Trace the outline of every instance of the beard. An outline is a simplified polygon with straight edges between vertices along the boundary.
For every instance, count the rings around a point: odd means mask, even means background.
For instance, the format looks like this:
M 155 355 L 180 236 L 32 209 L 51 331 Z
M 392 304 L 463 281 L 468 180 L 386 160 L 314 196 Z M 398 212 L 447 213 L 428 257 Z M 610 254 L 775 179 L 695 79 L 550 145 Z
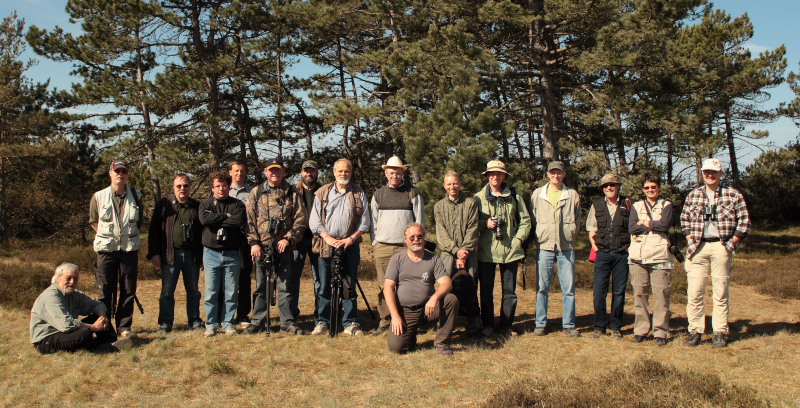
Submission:
M 337 178 L 336 181 L 340 186 L 346 186 L 349 184 L 350 180 L 349 178 L 347 179 L 341 178 Z
M 409 249 L 414 252 L 416 252 L 420 251 L 424 249 L 424 245 L 422 244 L 413 243 L 409 245 Z

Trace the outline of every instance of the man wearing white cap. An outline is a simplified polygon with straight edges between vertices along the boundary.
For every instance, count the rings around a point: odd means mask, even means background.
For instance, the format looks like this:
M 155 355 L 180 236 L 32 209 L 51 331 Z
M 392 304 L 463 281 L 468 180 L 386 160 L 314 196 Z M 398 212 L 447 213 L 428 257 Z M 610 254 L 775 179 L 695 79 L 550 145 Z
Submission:
M 705 185 L 692 190 L 687 197 L 681 216 L 682 231 L 687 240 L 687 253 L 685 267 L 687 274 L 687 312 L 689 336 L 685 342 L 686 346 L 696 346 L 700 343 L 705 329 L 704 298 L 709 272 L 711 276 L 712 284 L 713 313 L 712 318 L 713 332 L 712 343 L 716 348 L 727 347 L 729 304 L 729 288 L 731 257 L 739 242 L 748 235 L 751 227 L 748 211 L 742 194 L 735 189 L 721 186 L 722 167 L 720 161 L 715 159 L 706 159 L 701 169 Z
M 387 180 L 387 184 L 376 190 L 372 198 L 370 209 L 372 220 L 370 232 L 374 253 L 374 257 L 379 287 L 378 302 L 378 312 L 381 319 L 378 327 L 372 334 L 379 335 L 384 333 L 390 328 L 391 320 L 391 315 L 383 295 L 383 287 L 385 271 L 392 256 L 404 250 L 404 230 L 407 225 L 413 222 L 424 225 L 424 204 L 421 196 L 416 188 L 404 183 L 403 177 L 409 166 L 403 163 L 399 156 L 392 156 L 383 167 Z

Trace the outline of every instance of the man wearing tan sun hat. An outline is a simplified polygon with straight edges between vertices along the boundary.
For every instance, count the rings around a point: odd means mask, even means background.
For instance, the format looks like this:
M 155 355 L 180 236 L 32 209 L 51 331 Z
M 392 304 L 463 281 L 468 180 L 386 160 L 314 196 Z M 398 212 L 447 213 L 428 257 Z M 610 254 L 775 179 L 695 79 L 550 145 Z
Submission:
M 391 320 L 390 312 L 383 296 L 383 285 L 385 272 L 389 261 L 394 254 L 401 252 L 405 249 L 404 227 L 413 222 L 424 225 L 424 217 L 425 213 L 423 199 L 416 188 L 405 182 L 403 177 L 409 165 L 404 163 L 398 156 L 392 156 L 383 167 L 387 180 L 387 184 L 376 190 L 372 198 L 370 209 L 372 220 L 370 232 L 374 253 L 374 257 L 378 283 L 380 291 L 378 297 L 378 313 L 381 319 L 378 327 L 373 334 L 380 335 L 384 333 L 390 328 Z

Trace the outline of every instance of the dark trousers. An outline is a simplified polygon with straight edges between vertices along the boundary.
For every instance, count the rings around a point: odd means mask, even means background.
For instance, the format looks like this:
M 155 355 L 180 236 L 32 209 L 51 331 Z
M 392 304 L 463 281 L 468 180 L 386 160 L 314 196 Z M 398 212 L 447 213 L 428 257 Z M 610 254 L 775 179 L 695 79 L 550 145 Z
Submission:
M 81 327 L 81 328 L 65 333 L 58 332 L 47 337 L 41 341 L 33 345 L 40 353 L 45 354 L 53 353 L 59 351 L 73 352 L 80 349 L 84 349 L 92 351 L 110 351 L 111 347 L 108 345 L 118 340 L 115 332 L 111 329 L 101 332 L 97 332 L 95 337 L 93 332 L 87 327 Z M 91 315 L 81 320 L 87 324 L 93 324 L 99 316 L 95 315 Z
M 295 324 L 300 313 L 299 308 L 299 296 L 300 272 L 294 269 L 294 256 L 293 251 L 287 250 L 282 253 L 276 253 L 273 266 L 277 281 L 277 305 L 279 310 L 281 327 L 286 327 Z M 256 266 L 256 287 L 253 296 L 253 312 L 251 324 L 261 327 L 269 324 L 270 318 L 267 314 L 267 296 L 268 284 L 266 271 Z
M 405 326 L 403 333 L 398 336 L 393 333 L 390 328 L 387 340 L 389 351 L 397 353 L 404 353 L 415 350 L 417 342 L 416 338 L 418 329 L 423 325 L 427 323 L 438 322 L 438 328 L 434 343 L 434 347 L 445 346 L 449 344 L 449 339 L 455 327 L 459 305 L 458 298 L 451 293 L 447 293 L 439 303 L 431 316 L 426 316 L 425 311 L 424 304 L 416 307 L 399 307 L 400 314 L 403 319 Z
M 511 328 L 514 320 L 518 299 L 515 293 L 519 261 L 514 261 L 509 263 L 502 263 L 478 262 L 478 277 L 480 289 L 480 302 L 481 318 L 483 327 L 494 327 L 494 315 L 493 294 L 496 266 L 499 265 L 501 273 L 502 295 L 500 319 L 497 327 L 502 330 Z
M 99 301 L 103 302 L 109 311 L 115 310 L 114 315 L 117 332 L 131 329 L 138 275 L 138 251 L 114 251 L 112 252 L 98 252 L 97 257 L 97 264 L 96 277 L 99 288 Z M 112 305 L 113 296 L 117 289 L 119 284 L 119 294 L 116 305 Z
M 308 256 L 314 283 L 313 287 L 314 293 L 315 305 L 314 316 L 319 318 L 318 309 L 318 297 L 321 291 L 321 287 L 319 271 L 319 255 L 312 252 L 312 237 L 305 237 L 297 243 L 294 253 L 294 261 L 297 272 L 301 276 L 306 259 Z
M 608 328 L 613 331 L 619 331 L 622 325 L 626 290 L 629 270 L 628 265 L 628 253 L 597 251 L 597 256 L 594 266 L 594 306 L 595 316 L 593 330 L 603 331 Z M 609 286 L 611 286 L 612 296 L 611 315 L 607 314 L 606 302 Z
M 253 263 L 250 251 L 251 249 L 249 245 L 245 243 L 241 248 L 242 266 L 240 272 L 239 281 L 238 304 L 236 318 L 237 321 L 249 321 L 249 316 L 251 309 L 251 294 L 252 296 L 251 284 L 253 267 Z
M 467 317 L 467 331 L 473 331 L 480 330 L 479 318 L 480 310 L 477 295 L 477 287 L 473 278 L 467 272 L 459 271 L 452 277 L 453 287 L 452 292 L 458 299 L 460 304 L 459 315 Z

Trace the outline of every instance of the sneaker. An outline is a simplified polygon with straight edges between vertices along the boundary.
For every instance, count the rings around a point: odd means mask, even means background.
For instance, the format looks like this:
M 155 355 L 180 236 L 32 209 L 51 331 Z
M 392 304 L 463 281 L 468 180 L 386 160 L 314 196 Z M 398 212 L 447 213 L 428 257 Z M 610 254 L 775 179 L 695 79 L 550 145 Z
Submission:
M 237 335 L 238 333 L 238 332 L 234 327 L 230 326 L 224 329 L 224 334 L 228 336 Z
M 723 348 L 727 347 L 727 341 L 726 334 L 722 332 L 715 332 L 713 335 L 712 339 L 712 343 L 715 348 Z
M 204 329 L 204 325 L 203 321 L 199 320 L 197 321 L 196 321 L 192 324 L 191 329 L 196 330 L 200 330 Z
M 133 342 L 132 340 L 128 338 L 129 339 L 124 339 L 118 340 L 112 343 L 111 344 L 111 345 L 117 352 L 131 348 L 133 346 Z
M 375 336 L 380 336 L 388 332 L 390 326 L 379 326 L 379 327 L 372 331 L 372 335 Z
M 591 338 L 595 338 L 595 339 L 603 337 L 605 334 L 605 332 L 600 330 L 593 330 L 592 334 L 590 336 Z
M 124 330 L 123 330 L 119 333 L 118 338 L 123 339 L 128 339 L 132 337 L 132 333 L 130 330 L 126 329 Z
M 344 334 L 348 334 L 352 336 L 359 336 L 363 335 L 363 331 L 358 323 L 352 323 L 352 324 L 346 327 L 343 332 Z
M 161 335 L 165 335 L 170 332 L 171 332 L 172 328 L 168 325 L 164 324 L 162 324 L 156 332 L 156 334 Z
M 207 337 L 212 337 L 216 335 L 216 328 L 212 327 L 209 327 L 205 329 L 204 336 Z
M 304 331 L 294 324 L 290 324 L 286 326 L 281 326 L 280 331 L 280 332 L 285 333 L 297 335 L 303 335 Z
M 634 335 L 632 341 L 634 343 L 641 343 L 645 340 L 645 336 L 639 335 Z
M 666 338 L 656 338 L 656 345 L 659 346 L 666 346 L 667 344 L 668 343 Z
M 311 333 L 311 335 L 323 335 L 328 334 L 330 330 L 329 325 L 328 323 L 324 322 L 318 322 Z
M 701 334 L 694 331 L 690 331 L 688 338 L 684 341 L 686 346 L 694 347 L 700 344 L 702 338 Z
M 251 324 L 247 326 L 243 331 L 244 334 L 255 334 L 259 332 L 260 330 L 259 326 Z
M 454 351 L 447 345 L 441 345 L 436 347 L 437 352 L 441 355 L 446 356 L 452 356 L 454 355 Z
M 619 340 L 623 338 L 623 337 L 620 331 L 618 330 L 613 330 L 612 333 L 612 338 L 616 340 Z
M 238 319 L 238 323 L 243 330 L 251 325 L 251 322 L 249 318 L 245 316 L 244 318 L 240 319 Z
M 533 334 L 536 336 L 544 336 L 546 333 L 545 327 L 543 326 L 538 326 L 534 329 Z
M 579 331 L 575 328 L 564 328 L 563 331 L 566 334 L 571 337 L 572 337 L 576 338 L 581 336 Z

